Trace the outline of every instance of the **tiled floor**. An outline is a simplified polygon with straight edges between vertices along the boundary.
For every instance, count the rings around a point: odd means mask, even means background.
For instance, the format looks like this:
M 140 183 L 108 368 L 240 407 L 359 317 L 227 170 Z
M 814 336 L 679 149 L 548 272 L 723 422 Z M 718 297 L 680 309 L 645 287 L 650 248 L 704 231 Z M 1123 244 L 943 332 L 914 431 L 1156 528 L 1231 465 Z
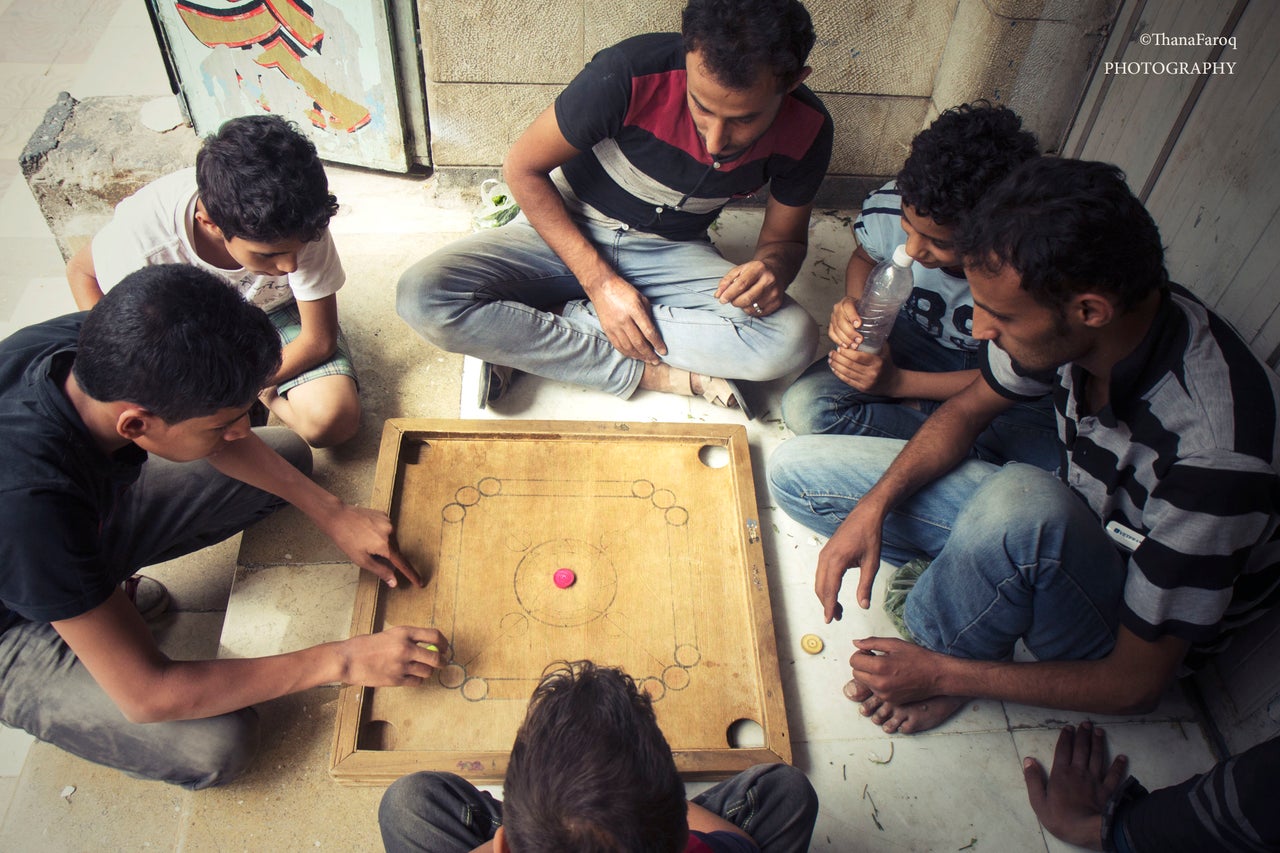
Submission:
M 814 850 L 1065 850 L 1042 833 L 1026 804 L 1020 764 L 1024 754 L 1049 758 L 1058 725 L 1078 716 L 995 702 L 975 702 L 934 733 L 890 738 L 862 718 L 841 695 L 851 638 L 891 631 L 881 612 L 852 612 L 843 622 L 824 627 L 812 589 L 812 571 L 821 542 L 770 505 L 762 476 L 770 451 L 789 436 L 778 420 L 777 401 L 785 382 L 754 388 L 760 417 L 748 425 L 784 687 L 797 763 L 813 778 L 822 802 Z M 255 849 L 377 849 L 376 789 L 339 787 L 326 776 L 337 689 L 326 688 L 264 705 L 264 752 L 247 779 L 222 789 L 193 793 L 127 778 L 0 727 L 0 850 L 154 849 L 191 851 Z M 429 182 L 332 167 L 331 180 L 344 209 L 332 226 L 351 279 L 343 298 L 344 325 L 357 347 L 367 414 L 363 434 L 348 447 L 318 454 L 318 478 L 349 501 L 364 502 L 369 492 L 381 420 L 397 416 L 744 422 L 736 414 L 679 398 L 644 393 L 629 401 L 526 378 L 489 412 L 474 410 L 474 365 L 418 342 L 395 317 L 391 302 L 395 278 L 410 261 L 467 230 L 467 214 L 453 199 L 433 199 Z M 134 0 L 0 0 L 0 98 L 10 119 L 0 130 L 0 249 L 7 259 L 0 281 L 0 334 L 72 309 L 56 247 L 16 167 L 16 155 L 56 94 L 167 94 L 167 86 L 141 2 Z M 157 571 L 174 592 L 178 611 L 161 635 L 172 656 L 247 655 L 292 648 L 346 635 L 356 572 L 288 510 L 236 540 Z M 1116 747 L 1130 754 L 1134 772 L 1149 785 L 1169 784 L 1211 764 L 1211 757 L 1188 705 L 1173 694 L 1153 716 L 1106 720 Z M 848 230 L 837 214 L 816 217 L 810 257 L 793 293 L 817 318 L 826 318 L 849 250 Z M 715 238 L 731 257 L 749 251 L 759 213 L 738 210 L 723 217 Z M 820 634 L 826 649 L 815 657 L 799 651 L 799 636 Z

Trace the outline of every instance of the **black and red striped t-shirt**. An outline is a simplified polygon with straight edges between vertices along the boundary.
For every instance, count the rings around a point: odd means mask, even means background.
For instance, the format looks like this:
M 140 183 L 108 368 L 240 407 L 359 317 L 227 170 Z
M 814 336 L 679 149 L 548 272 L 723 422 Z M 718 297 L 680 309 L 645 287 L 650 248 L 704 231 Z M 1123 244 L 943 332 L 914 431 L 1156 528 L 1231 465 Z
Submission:
M 717 165 L 707 153 L 697 133 L 686 100 L 685 53 L 680 34 L 662 33 L 637 36 L 598 52 L 556 100 L 555 112 L 562 134 L 580 153 L 553 175 L 571 211 L 596 221 L 611 221 L 678 241 L 700 239 L 729 200 L 755 194 L 768 182 L 773 199 L 792 207 L 811 203 L 825 175 L 832 148 L 833 123 L 821 101 L 803 85 L 789 94 L 773 124 L 748 150 Z

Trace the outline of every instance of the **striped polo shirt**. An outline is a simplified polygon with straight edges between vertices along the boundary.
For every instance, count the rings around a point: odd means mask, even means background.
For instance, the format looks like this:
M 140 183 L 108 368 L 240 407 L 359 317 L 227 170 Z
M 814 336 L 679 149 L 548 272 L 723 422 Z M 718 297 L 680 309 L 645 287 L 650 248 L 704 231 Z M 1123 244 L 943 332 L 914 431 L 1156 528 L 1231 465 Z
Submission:
M 768 182 L 772 198 L 791 207 L 811 203 L 824 177 L 832 149 L 833 123 L 821 101 L 802 85 L 787 96 L 773 124 L 747 151 L 718 162 L 708 155 L 698 135 L 686 99 L 685 53 L 679 33 L 639 35 L 599 52 L 557 98 L 553 109 L 565 139 L 581 153 L 551 174 L 572 213 L 588 220 L 652 233 L 673 240 L 700 240 L 728 200 L 754 195 Z
M 1121 623 L 1147 641 L 1171 634 L 1192 643 L 1185 665 L 1194 669 L 1226 644 L 1232 631 L 1251 621 L 1280 599 L 1280 378 L 1256 358 L 1233 328 L 1182 288 L 1175 285 L 1164 295 L 1150 330 L 1136 350 L 1112 368 L 1109 405 L 1094 415 L 1083 415 L 1084 370 L 1070 363 L 1057 370 L 1056 384 L 1046 384 L 1019 372 L 1002 349 L 988 344 L 983 372 L 989 384 L 1005 397 L 1022 400 L 1052 392 L 1067 460 L 1063 478 L 1105 525 L 1124 526 L 1113 538 L 1130 542 Z

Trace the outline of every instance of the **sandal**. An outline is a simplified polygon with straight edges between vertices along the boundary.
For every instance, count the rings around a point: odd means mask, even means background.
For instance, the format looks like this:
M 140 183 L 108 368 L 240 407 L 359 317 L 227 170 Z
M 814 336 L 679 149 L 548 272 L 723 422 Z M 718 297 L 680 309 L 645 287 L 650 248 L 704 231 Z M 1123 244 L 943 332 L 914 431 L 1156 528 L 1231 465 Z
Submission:
M 702 376 L 703 391 L 701 397 L 714 405 L 741 410 L 748 420 L 754 420 L 754 415 L 748 407 L 742 393 L 734 381 L 717 377 Z
M 489 403 L 498 401 L 509 389 L 514 377 L 514 370 L 510 367 L 482 361 L 477 403 L 478 408 L 482 410 L 486 409 Z

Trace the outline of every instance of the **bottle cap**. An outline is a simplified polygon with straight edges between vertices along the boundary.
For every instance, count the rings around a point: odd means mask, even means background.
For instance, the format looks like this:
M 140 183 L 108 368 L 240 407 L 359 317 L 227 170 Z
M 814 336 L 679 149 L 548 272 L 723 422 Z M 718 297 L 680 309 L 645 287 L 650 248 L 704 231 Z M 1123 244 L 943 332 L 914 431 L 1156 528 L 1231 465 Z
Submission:
M 907 253 L 905 243 L 896 247 L 893 254 L 893 262 L 896 267 L 909 268 L 915 260 Z

